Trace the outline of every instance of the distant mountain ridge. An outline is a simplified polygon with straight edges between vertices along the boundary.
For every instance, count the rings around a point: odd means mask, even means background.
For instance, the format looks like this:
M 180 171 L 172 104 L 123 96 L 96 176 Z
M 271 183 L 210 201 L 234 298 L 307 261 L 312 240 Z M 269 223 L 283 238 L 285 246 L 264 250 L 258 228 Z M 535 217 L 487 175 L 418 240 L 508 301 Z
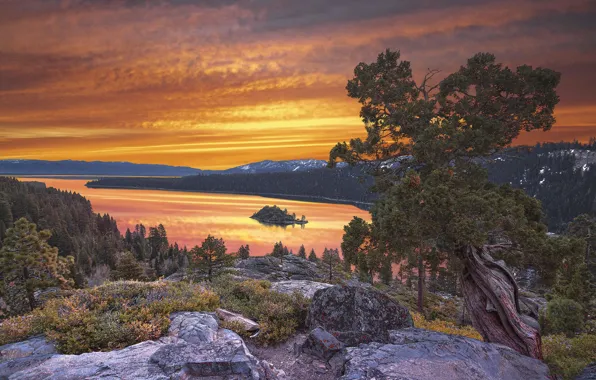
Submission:
M 108 176 L 112 175 L 117 176 L 181 176 L 201 174 L 200 170 L 191 167 L 150 164 L 138 164 L 127 162 L 80 161 L 70 160 L 55 161 L 37 160 L 24 160 L 11 159 L 7 160 L 0 160 L 0 174 L 9 175 L 103 175 Z
M 327 165 L 327 161 L 312 159 L 276 161 L 266 160 L 239 166 L 223 170 L 205 170 L 184 166 L 176 166 L 153 164 L 138 164 L 127 162 L 86 161 L 64 160 L 60 161 L 30 160 L 9 159 L 0 161 L 0 174 L 7 175 L 54 175 L 119 176 L 180 176 L 222 174 L 247 174 L 270 173 L 305 171 L 323 168 Z

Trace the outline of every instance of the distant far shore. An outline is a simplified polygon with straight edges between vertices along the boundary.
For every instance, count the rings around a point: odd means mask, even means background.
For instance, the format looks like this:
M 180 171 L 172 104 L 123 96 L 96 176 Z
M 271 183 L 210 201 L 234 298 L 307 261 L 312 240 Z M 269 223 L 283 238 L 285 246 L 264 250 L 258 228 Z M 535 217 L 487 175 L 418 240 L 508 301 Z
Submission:
M 224 194 L 245 195 L 258 196 L 270 198 L 304 201 L 308 201 L 321 203 L 342 204 L 352 205 L 363 210 L 369 210 L 373 203 L 371 202 L 363 202 L 344 199 L 340 199 L 317 196 L 311 196 L 291 194 L 270 193 L 264 192 L 249 192 L 227 191 L 217 191 L 213 190 L 209 191 L 199 190 L 177 189 L 173 189 L 155 187 L 137 186 L 115 186 L 99 185 L 93 184 L 91 187 L 89 182 L 85 185 L 89 188 L 108 189 L 137 190 L 149 190 L 164 191 L 183 192 L 213 194 Z

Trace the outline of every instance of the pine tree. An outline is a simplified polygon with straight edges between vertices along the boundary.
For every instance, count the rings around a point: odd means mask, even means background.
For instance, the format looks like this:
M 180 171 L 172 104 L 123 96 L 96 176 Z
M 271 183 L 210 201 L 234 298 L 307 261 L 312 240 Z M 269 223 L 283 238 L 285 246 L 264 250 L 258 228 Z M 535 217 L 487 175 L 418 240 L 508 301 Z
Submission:
M 308 260 L 312 262 L 316 262 L 318 261 L 318 257 L 317 257 L 313 247 L 308 257 Z
M 241 246 L 238 251 L 238 257 L 241 259 L 248 259 L 250 256 L 250 249 L 248 243 L 246 246 L 242 245 Z
M 478 164 L 478 158 L 487 157 L 508 147 L 521 131 L 549 130 L 555 122 L 554 109 L 559 100 L 556 90 L 561 74 L 548 69 L 522 66 L 512 70 L 498 63 L 492 54 L 478 53 L 456 72 L 447 76 L 438 83 L 431 83 L 439 70 L 429 70 L 419 83 L 414 80 L 410 62 L 400 60 L 400 53 L 388 49 L 371 64 L 361 63 L 354 69 L 354 76 L 347 84 L 348 95 L 362 103 L 360 115 L 365 123 L 367 138 L 337 144 L 330 152 L 330 167 L 339 159 L 351 164 L 370 162 L 377 164 L 375 189 L 383 194 L 371 210 L 374 234 L 387 260 L 399 262 L 408 255 L 415 254 L 418 268 L 419 295 L 423 294 L 426 255 L 436 247 L 462 260 L 464 297 L 475 327 L 486 341 L 504 344 L 527 356 L 542 359 L 539 330 L 519 321 L 517 285 L 508 271 L 491 258 L 490 252 L 508 249 L 505 244 L 493 244 L 494 239 L 508 242 L 509 246 L 528 255 L 538 255 L 547 243 L 539 202 L 522 191 L 490 184 L 485 170 Z M 500 311 L 498 324 L 492 310 L 486 309 L 486 297 L 499 304 L 493 306 Z M 394 169 L 377 163 L 397 161 L 401 163 Z
M 129 251 L 127 251 L 120 254 L 120 257 L 116 266 L 116 270 L 112 272 L 112 278 L 115 280 L 139 280 L 143 281 L 147 279 L 146 278 L 143 266 L 136 259 L 133 253 Z
M 329 249 L 325 248 L 323 254 L 322 259 L 322 263 L 327 267 L 329 275 L 329 282 L 331 282 L 333 277 L 333 270 L 334 266 L 340 263 L 340 259 L 338 250 L 336 249 Z
M 306 251 L 304 245 L 301 245 L 298 252 L 298 256 L 304 259 L 306 259 Z
M 233 265 L 234 257 L 225 253 L 227 250 L 223 239 L 218 239 L 210 235 L 207 237 L 200 247 L 196 246 L 189 252 L 190 256 L 189 260 L 192 268 L 207 276 L 208 281 L 212 281 L 213 277 L 218 274 L 225 268 Z
M 272 250 L 271 255 L 272 256 L 280 259 L 281 264 L 283 265 L 283 257 L 288 254 L 287 251 L 287 247 L 284 247 L 282 242 L 281 241 L 274 244 L 273 252 Z
M 58 285 L 65 285 L 73 283 L 71 278 L 62 278 L 61 274 L 68 275 L 67 271 L 62 270 L 59 274 L 58 249 L 50 246 L 47 242 L 52 234 L 47 230 L 38 232 L 35 224 L 22 218 L 15 222 L 14 226 L 6 231 L 6 236 L 0 254 L 0 273 L 5 283 L 6 300 L 10 307 L 13 314 L 21 314 L 32 310 L 35 305 L 34 294 L 36 290 Z M 59 263 L 64 267 L 65 261 Z
M 344 226 L 344 234 L 342 240 L 341 247 L 344 260 L 344 270 L 350 273 L 352 265 L 358 266 L 358 262 L 362 259 L 359 257 L 367 252 L 371 237 L 369 224 L 363 219 L 355 216 L 348 225 Z

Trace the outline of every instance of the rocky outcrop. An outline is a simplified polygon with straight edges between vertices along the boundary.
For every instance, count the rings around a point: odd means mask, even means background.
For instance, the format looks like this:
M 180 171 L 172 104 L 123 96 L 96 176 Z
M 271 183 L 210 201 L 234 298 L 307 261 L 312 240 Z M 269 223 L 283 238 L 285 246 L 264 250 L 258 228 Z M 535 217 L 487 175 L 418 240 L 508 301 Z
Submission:
M 519 297 L 519 304 L 521 313 L 530 317 L 536 320 L 539 320 L 540 315 L 546 310 L 547 302 L 545 298 L 532 293 L 527 292 L 523 292 Z
M 334 286 L 330 288 L 319 290 L 315 293 L 310 306 L 307 321 L 307 325 L 311 328 L 321 327 L 329 332 L 346 345 L 351 346 L 366 342 L 385 342 L 389 340 L 388 330 L 413 327 L 412 319 L 407 308 L 397 303 L 385 294 L 370 288 L 365 288 L 357 286 Z
M 507 347 L 483 342 L 472 339 L 412 328 L 390 332 L 390 342 L 386 344 L 374 342 L 347 349 L 343 380 L 369 379 L 452 380 L 466 379 L 473 380 L 530 380 L 549 379 L 548 367 L 541 361 L 522 355 Z
M 46 355 L 41 362 L 34 362 L 27 368 L 18 365 L 18 360 L 38 360 L 39 355 L 7 362 L 16 364 L 16 370 L 3 376 L 13 380 L 60 379 L 104 378 L 125 379 L 147 379 L 152 380 L 205 378 L 218 379 L 265 379 L 265 370 L 257 359 L 251 354 L 241 338 L 231 330 L 219 329 L 217 318 L 213 313 L 184 312 L 172 314 L 172 321 L 168 336 L 164 337 L 157 341 L 147 341 L 120 350 L 108 352 L 97 352 L 79 355 Z
M 245 331 L 250 332 L 255 332 L 260 329 L 259 324 L 254 321 L 247 318 L 239 314 L 234 313 L 224 309 L 216 309 L 216 313 L 219 318 L 227 322 L 233 322 L 237 323 L 241 325 Z
M 274 282 L 292 280 L 308 280 L 315 281 L 324 279 L 326 274 L 313 263 L 294 255 L 287 255 L 283 257 L 283 262 L 278 258 L 270 256 L 254 257 L 239 261 L 236 265 L 235 270 L 237 275 L 243 278 L 260 279 Z
M 576 380 L 596 380 L 596 362 L 593 362 L 584 369 L 575 379 Z
M 24 341 L 0 346 L 0 363 L 15 359 L 36 355 L 48 355 L 57 353 L 55 345 L 51 342 L 47 341 L 44 336 L 36 336 Z
M 0 346 L 0 379 L 5 379 L 11 374 L 44 362 L 57 353 L 55 346 L 52 342 L 47 341 L 44 336 L 36 336 L 24 341 Z
M 325 289 L 332 286 L 331 284 L 325 283 L 306 280 L 292 280 L 288 281 L 283 281 L 272 283 L 271 289 L 277 292 L 287 294 L 293 294 L 297 292 L 307 298 L 311 299 L 314 295 L 317 290 L 321 289 Z

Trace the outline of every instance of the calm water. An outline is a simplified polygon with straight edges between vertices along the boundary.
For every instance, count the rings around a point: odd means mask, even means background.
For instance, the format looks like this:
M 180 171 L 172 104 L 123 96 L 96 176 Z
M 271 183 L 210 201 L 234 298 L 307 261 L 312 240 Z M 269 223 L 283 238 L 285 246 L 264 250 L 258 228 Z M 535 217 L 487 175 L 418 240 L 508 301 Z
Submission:
M 344 227 L 355 215 L 367 220 L 371 218 L 367 212 L 350 205 L 330 204 L 268 198 L 256 196 L 145 190 L 89 189 L 84 186 L 88 180 L 44 178 L 22 178 L 23 181 L 39 181 L 57 189 L 74 191 L 81 194 L 91 201 L 94 211 L 100 213 L 108 213 L 115 218 L 122 233 L 140 223 L 148 227 L 162 223 L 166 228 L 170 242 L 191 247 L 199 243 L 209 234 L 224 238 L 229 251 L 236 251 L 241 244 L 250 244 L 251 254 L 260 255 L 271 252 L 274 242 L 281 241 L 296 253 L 301 244 L 305 245 L 308 253 L 312 247 L 320 255 L 325 247 L 332 248 L 340 248 Z M 248 217 L 265 205 L 276 205 L 300 216 L 305 215 L 310 222 L 304 227 L 297 226 L 280 227 L 263 225 Z

